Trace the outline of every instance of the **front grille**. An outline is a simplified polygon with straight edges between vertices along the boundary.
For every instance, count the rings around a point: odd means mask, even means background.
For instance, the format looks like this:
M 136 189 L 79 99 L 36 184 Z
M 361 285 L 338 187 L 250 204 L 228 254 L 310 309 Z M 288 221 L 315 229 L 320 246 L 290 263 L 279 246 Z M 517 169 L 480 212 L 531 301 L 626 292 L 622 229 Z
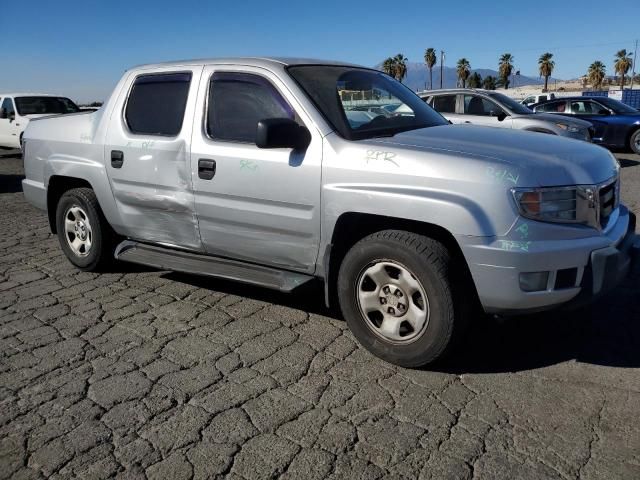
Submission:
M 617 190 L 616 185 L 618 180 L 617 180 L 603 187 L 599 191 L 599 214 L 600 224 L 602 228 L 606 227 L 609 218 L 615 209 L 617 200 L 616 195 Z

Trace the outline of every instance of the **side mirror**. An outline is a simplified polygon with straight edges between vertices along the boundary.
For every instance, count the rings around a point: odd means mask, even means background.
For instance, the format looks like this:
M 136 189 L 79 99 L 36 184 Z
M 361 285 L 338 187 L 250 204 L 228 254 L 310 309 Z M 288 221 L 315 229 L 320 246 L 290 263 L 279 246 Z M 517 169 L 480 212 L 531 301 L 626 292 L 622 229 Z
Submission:
M 599 115 L 609 115 L 612 113 L 609 110 L 605 109 L 600 109 L 598 112 Z
M 14 121 L 15 119 L 15 112 L 11 112 L 8 114 L 8 118 L 10 122 Z
M 291 148 L 295 150 L 303 150 L 307 148 L 311 141 L 311 135 L 308 129 L 292 120 L 287 118 L 273 118 L 262 120 L 258 122 L 256 138 L 256 145 L 260 148 Z
M 492 111 L 491 114 L 492 116 L 496 116 L 498 120 L 499 121 L 501 122 L 505 120 L 507 116 L 507 115 L 504 111 L 500 111 L 498 112 Z

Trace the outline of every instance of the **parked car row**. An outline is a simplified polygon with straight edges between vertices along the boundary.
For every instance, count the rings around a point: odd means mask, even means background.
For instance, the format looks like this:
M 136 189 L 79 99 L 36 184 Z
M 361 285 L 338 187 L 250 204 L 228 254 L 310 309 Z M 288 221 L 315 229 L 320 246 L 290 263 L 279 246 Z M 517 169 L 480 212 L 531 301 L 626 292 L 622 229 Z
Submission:
M 575 139 L 589 141 L 609 148 L 624 149 L 640 154 L 640 111 L 633 108 L 617 100 L 605 97 L 592 97 L 584 96 L 553 98 L 534 104 L 530 108 L 499 92 L 479 89 L 451 89 L 420 93 L 421 97 L 430 105 L 453 123 L 469 123 L 487 126 L 518 129 L 563 136 Z
M 640 111 L 633 108 L 617 100 L 606 97 L 573 96 L 539 103 L 532 106 L 533 111 L 557 115 L 567 118 L 587 120 L 593 125 L 594 132 L 592 142 L 611 148 L 622 149 L 628 149 L 640 155 Z

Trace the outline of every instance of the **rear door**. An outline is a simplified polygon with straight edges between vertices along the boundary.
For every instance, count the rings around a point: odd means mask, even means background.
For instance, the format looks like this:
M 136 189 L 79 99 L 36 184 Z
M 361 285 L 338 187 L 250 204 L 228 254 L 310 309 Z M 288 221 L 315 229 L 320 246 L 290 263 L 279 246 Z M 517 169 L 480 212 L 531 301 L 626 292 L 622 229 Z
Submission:
M 464 123 L 470 123 L 485 126 L 489 126 L 503 128 L 512 128 L 512 119 L 497 103 L 480 95 L 468 94 L 463 95 L 463 113 Z M 505 117 L 500 117 L 501 113 Z
M 193 67 L 158 69 L 148 72 L 133 72 L 121 94 L 111 117 L 104 148 L 105 162 L 113 193 L 128 236 L 139 240 L 196 250 L 202 250 L 194 207 L 190 166 L 190 142 L 195 103 L 202 66 Z
M 314 270 L 319 246 L 320 228 L 320 192 L 322 149 L 322 137 L 287 86 L 273 72 L 257 67 L 210 66 L 205 68 L 198 98 L 197 114 L 194 121 L 191 163 L 196 208 L 202 240 L 207 253 L 308 273 Z M 255 143 L 257 124 L 262 119 L 280 117 L 290 118 L 307 127 L 312 135 L 311 145 L 303 152 L 283 148 L 259 149 Z

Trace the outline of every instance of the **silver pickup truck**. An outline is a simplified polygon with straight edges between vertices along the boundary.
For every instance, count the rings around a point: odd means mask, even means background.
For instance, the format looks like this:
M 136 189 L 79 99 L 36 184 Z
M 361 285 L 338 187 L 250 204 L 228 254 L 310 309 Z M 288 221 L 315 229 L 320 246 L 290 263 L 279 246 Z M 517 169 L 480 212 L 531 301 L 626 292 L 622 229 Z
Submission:
M 166 269 L 213 276 L 289 291 L 316 277 L 324 281 L 326 302 L 338 304 L 352 332 L 367 349 L 390 362 L 413 368 L 441 358 L 478 304 L 490 314 L 517 314 L 582 303 L 610 290 L 626 275 L 637 252 L 634 215 L 620 203 L 619 164 L 607 150 L 584 142 L 535 133 L 450 124 L 410 90 L 381 72 L 353 65 L 302 59 L 238 58 L 186 61 L 137 67 L 127 71 L 101 110 L 32 121 L 24 134 L 25 197 L 47 213 L 51 227 L 68 259 L 81 270 L 95 271 L 114 258 Z

